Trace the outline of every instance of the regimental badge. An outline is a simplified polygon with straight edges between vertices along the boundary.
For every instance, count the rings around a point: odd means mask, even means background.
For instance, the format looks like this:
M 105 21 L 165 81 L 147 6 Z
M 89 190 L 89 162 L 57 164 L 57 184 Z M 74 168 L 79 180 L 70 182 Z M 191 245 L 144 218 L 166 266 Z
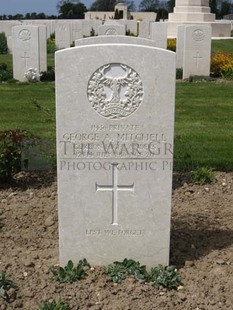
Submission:
M 143 85 L 140 77 L 137 72 L 130 67 L 126 65 L 118 63 L 112 63 L 103 66 L 96 70 L 89 80 L 87 92 L 89 101 L 96 112 L 102 116 L 109 119 L 121 119 L 129 116 L 137 110 L 141 103 L 143 98 Z

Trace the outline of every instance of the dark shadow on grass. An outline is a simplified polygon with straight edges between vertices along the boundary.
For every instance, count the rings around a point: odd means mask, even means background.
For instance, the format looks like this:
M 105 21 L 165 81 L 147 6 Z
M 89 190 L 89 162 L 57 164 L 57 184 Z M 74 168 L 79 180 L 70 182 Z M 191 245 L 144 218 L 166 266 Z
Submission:
M 225 248 L 233 244 L 233 230 L 226 229 L 224 230 L 209 227 L 208 223 L 202 224 L 204 223 L 197 222 L 198 228 L 191 228 L 187 220 L 186 222 L 174 219 L 172 224 L 171 235 L 170 258 L 170 264 L 175 266 L 180 267 L 184 266 L 186 261 L 194 261 L 205 255 L 209 253 L 213 250 L 220 250 Z
M 54 169 L 50 171 L 29 171 L 31 172 L 22 171 L 15 175 L 14 176 L 14 177 L 7 181 L 0 181 L 0 189 L 4 189 L 15 188 L 23 190 L 25 190 L 29 188 L 36 189 L 45 188 L 51 186 L 51 184 L 55 182 L 57 178 L 56 175 L 56 170 Z

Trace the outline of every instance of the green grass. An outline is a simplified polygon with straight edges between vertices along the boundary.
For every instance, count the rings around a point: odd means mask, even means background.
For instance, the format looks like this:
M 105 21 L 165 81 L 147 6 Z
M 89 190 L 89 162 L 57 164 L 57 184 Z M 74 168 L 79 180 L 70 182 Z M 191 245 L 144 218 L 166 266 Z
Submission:
M 184 166 L 186 161 L 187 165 L 191 165 L 190 168 L 202 165 L 223 170 L 233 170 L 233 146 L 232 142 L 233 136 L 233 83 L 228 82 L 222 83 L 207 82 L 203 83 L 177 83 L 175 134 L 175 154 L 179 161 L 174 165 L 178 169 L 180 165 Z
M 212 40 L 212 45 L 211 49 L 212 53 L 214 53 L 219 50 L 226 52 L 228 52 L 233 53 L 233 39 L 221 39 L 219 40 Z
M 187 83 L 177 82 L 176 101 L 175 142 L 175 169 L 178 170 L 186 168 L 191 169 L 201 165 L 210 167 L 221 170 L 233 170 L 233 142 L 233 82 L 227 82 L 221 83 L 217 82 Z M 44 108 L 51 110 L 52 114 L 55 114 L 55 104 L 54 83 L 39 83 L 37 84 L 0 84 L 0 88 L 1 98 L 0 103 L 1 115 L 0 130 L 4 130 L 18 128 L 25 129 L 32 133 L 45 139 L 51 139 L 55 141 L 55 119 L 51 120 L 51 118 L 42 112 L 38 111 L 32 103 L 33 98 Z
M 55 112 L 55 87 L 54 83 L 42 83 L 28 84 L 0 84 L 0 91 L 1 95 L 0 106 L 1 111 L 0 120 L 0 130 L 6 130 L 18 128 L 25 129 L 31 133 L 46 139 L 55 139 L 55 120 L 54 116 Z M 50 110 L 53 115 L 53 119 L 44 113 L 39 111 L 31 101 L 36 100 L 43 107 Z
M 176 170 L 187 169 L 194 169 L 201 165 L 206 166 L 221 170 L 233 170 L 233 83 L 231 82 L 218 83 L 213 82 L 191 83 L 182 83 L 178 82 L 176 93 L 176 111 L 175 134 L 175 159 L 174 166 Z M 55 114 L 55 95 L 53 83 L 39 83 L 37 84 L 0 84 L 0 91 L 1 95 L 0 104 L 0 130 L 5 130 L 18 128 L 25 129 L 34 134 L 44 139 L 51 139 L 55 141 L 55 118 L 52 119 L 42 112 L 38 111 L 31 101 L 36 100 L 41 106 Z M 233 40 L 212 40 L 212 51 L 220 49 L 224 51 L 233 51 Z M 0 55 L 0 62 L 6 62 L 9 68 L 12 68 L 12 59 L 11 55 Z M 48 57 L 48 64 L 54 66 L 54 55 L 50 54 Z
M 7 65 L 7 67 L 9 71 L 13 71 L 13 66 L 12 61 L 13 63 L 12 55 L 10 54 L 0 54 L 0 63 L 6 63 Z M 54 54 L 47 54 L 47 65 L 50 66 L 54 67 Z

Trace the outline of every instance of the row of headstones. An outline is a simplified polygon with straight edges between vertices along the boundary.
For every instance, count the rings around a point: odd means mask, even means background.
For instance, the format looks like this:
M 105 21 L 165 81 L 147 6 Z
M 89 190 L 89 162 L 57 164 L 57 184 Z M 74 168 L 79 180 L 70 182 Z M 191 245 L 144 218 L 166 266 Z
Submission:
M 57 32 L 57 36 L 58 40 L 57 44 L 59 47 L 59 35 L 63 29 L 69 33 L 64 36 L 70 38 L 65 40 L 69 42 L 69 45 L 77 39 L 90 36 L 90 33 L 94 31 L 95 34 L 98 34 L 98 29 L 102 24 L 102 20 L 40 20 L 25 20 L 17 21 L 13 21 L 0 21 L 0 33 L 4 32 L 7 38 L 9 50 L 12 51 L 12 28 L 15 26 L 39 26 L 43 25 L 47 27 L 47 38 L 50 38 L 50 35 Z M 136 20 L 120 20 L 117 22 L 121 25 L 125 26 L 126 30 L 127 31 L 136 35 L 138 31 L 138 24 Z M 67 46 L 63 46 L 60 48 L 68 47 L 67 43 Z M 63 40 L 63 38 L 60 39 Z
M 185 26 L 183 25 L 178 27 L 176 59 L 176 68 L 183 68 L 183 79 L 189 78 L 190 75 L 203 75 L 208 76 L 210 72 L 211 37 L 211 28 L 207 26 Z M 25 81 L 25 74 L 29 68 L 37 69 L 38 73 L 47 70 L 47 51 L 46 26 L 17 26 L 12 28 L 13 46 L 13 66 L 14 78 L 20 81 Z M 103 36 L 98 36 L 90 38 L 75 40 L 75 47 L 84 44 L 94 44 L 100 42 L 108 43 L 109 42 L 117 42 L 118 34 L 123 34 L 124 26 L 113 23 L 99 26 L 100 34 L 105 34 L 106 38 L 102 39 Z M 152 40 L 146 39 L 147 44 L 161 48 L 166 49 L 167 45 L 167 32 L 166 23 L 151 23 L 151 34 Z M 124 36 L 124 42 L 126 43 L 136 39 L 135 37 Z M 64 29 L 60 29 L 60 33 L 64 33 Z

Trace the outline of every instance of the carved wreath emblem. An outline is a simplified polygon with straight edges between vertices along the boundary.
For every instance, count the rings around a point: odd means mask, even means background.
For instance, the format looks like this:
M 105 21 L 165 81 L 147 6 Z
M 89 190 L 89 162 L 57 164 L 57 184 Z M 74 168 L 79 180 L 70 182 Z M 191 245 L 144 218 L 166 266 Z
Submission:
M 200 42 L 198 41 L 203 41 L 205 37 L 205 35 L 204 31 L 200 29 L 196 29 L 195 31 L 194 29 L 192 36 L 195 41 Z
M 117 33 L 116 29 L 112 28 L 110 28 L 106 30 L 105 34 L 108 35 L 117 35 Z
M 87 92 L 89 101 L 96 112 L 106 118 L 111 119 L 121 119 L 130 115 L 137 110 L 141 103 L 143 98 L 143 87 L 142 82 L 139 76 L 133 69 L 126 65 L 122 64 L 108 64 L 103 66 L 96 70 L 89 80 Z
M 23 41 L 27 41 L 31 39 L 31 32 L 27 29 L 22 29 L 19 33 L 18 35 L 19 39 Z

